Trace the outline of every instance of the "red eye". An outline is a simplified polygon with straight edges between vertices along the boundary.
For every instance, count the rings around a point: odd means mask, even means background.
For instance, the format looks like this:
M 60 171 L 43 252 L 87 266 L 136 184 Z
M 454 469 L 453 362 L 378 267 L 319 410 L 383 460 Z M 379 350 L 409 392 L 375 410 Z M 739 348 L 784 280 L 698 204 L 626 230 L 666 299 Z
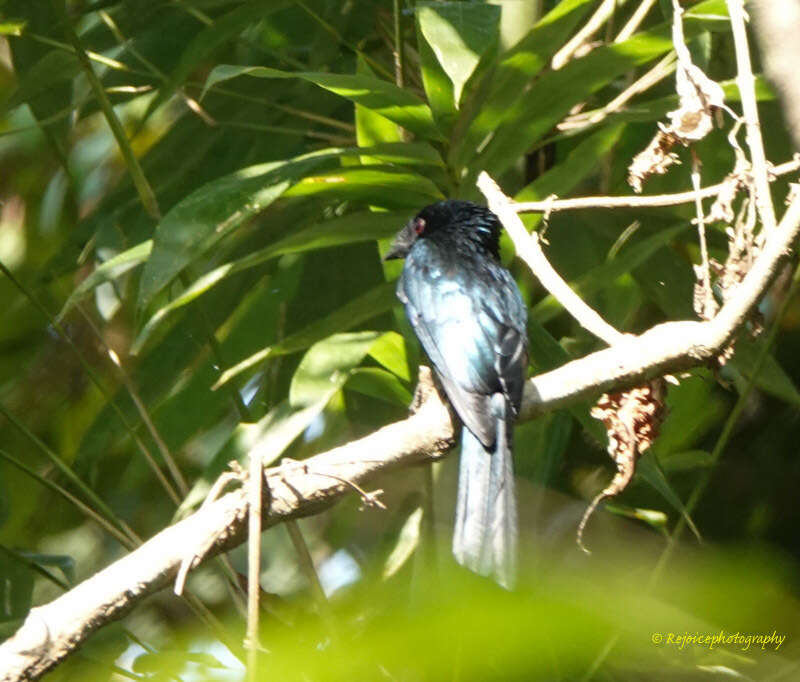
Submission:
M 421 218 L 417 218 L 414 224 L 414 228 L 417 235 L 419 235 L 425 230 L 426 224 L 425 220 Z

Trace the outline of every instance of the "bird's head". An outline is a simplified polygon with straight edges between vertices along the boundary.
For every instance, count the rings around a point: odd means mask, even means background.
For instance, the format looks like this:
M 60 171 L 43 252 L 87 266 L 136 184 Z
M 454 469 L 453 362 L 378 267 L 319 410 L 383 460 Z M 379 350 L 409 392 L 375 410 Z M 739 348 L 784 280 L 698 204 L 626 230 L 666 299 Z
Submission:
M 383 260 L 404 258 L 418 239 L 430 239 L 446 243 L 470 245 L 499 259 L 499 247 L 500 225 L 498 218 L 487 208 L 469 201 L 459 200 L 447 200 L 432 204 L 422 209 L 398 234 Z

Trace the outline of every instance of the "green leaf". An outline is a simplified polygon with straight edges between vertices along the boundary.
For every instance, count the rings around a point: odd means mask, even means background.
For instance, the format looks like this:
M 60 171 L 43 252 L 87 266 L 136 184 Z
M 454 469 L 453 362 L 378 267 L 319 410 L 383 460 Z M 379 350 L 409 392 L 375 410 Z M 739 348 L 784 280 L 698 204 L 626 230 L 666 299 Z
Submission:
M 396 332 L 387 332 L 374 344 L 370 351 L 370 356 L 387 369 L 397 376 L 406 381 L 410 381 L 411 377 L 405 341 L 402 335 Z
M 289 400 L 293 407 L 302 407 L 316 402 L 320 396 L 329 392 L 331 386 L 335 386 L 337 390 L 347 382 L 351 370 L 361 363 L 382 334 L 375 331 L 335 334 L 311 346 L 304 356 L 294 374 L 289 393 Z
M 440 129 L 447 132 L 448 136 L 457 116 L 453 86 L 452 82 L 445 72 L 438 60 L 431 46 L 420 29 L 418 20 L 416 26 L 417 45 L 419 53 L 421 77 L 427 100 L 432 109 L 433 115 Z
M 680 514 L 698 540 L 702 542 L 702 538 L 699 531 L 687 511 L 681 499 L 669 483 L 660 466 L 654 454 L 649 449 L 640 458 L 636 466 L 636 472 L 669 502 Z
M 357 201 L 388 208 L 403 208 L 414 209 L 445 197 L 435 184 L 423 176 L 386 167 L 351 167 L 318 175 L 305 177 L 285 192 L 286 196 L 306 196 L 324 194 L 342 200 Z
M 391 120 L 360 104 L 355 104 L 355 113 L 356 137 L 359 147 L 368 147 L 383 143 L 403 143 L 403 132 L 401 127 Z M 374 78 L 374 73 L 360 55 L 357 61 L 357 74 Z M 370 158 L 363 163 L 375 163 Z
M 397 205 L 414 207 L 442 196 L 434 184 L 423 176 L 391 169 L 354 169 L 313 178 L 304 177 L 322 164 L 347 156 L 359 156 L 365 149 L 352 148 L 329 148 L 287 160 L 251 166 L 213 181 L 196 190 L 172 208 L 157 226 L 151 253 L 143 270 L 137 306 L 142 311 L 152 300 L 181 270 L 225 236 L 268 206 L 303 177 L 303 184 L 293 191 L 295 196 L 326 193 L 336 196 L 371 199 L 380 202 L 385 198 Z M 369 155 L 377 159 L 406 164 L 439 165 L 441 161 L 434 149 L 424 144 L 399 145 L 387 144 L 368 149 Z
M 56 318 L 60 322 L 73 306 L 87 296 L 97 287 L 102 284 L 116 279 L 146 261 L 152 250 L 153 240 L 147 240 L 111 258 L 95 268 L 91 274 L 87 277 L 73 290 Z
M 23 19 L 18 21 L 10 21 L 0 22 L 0 35 L 5 35 L 20 36 L 25 28 L 27 22 Z
M 383 369 L 374 367 L 363 367 L 352 371 L 346 385 L 348 389 L 357 391 L 371 397 L 404 406 L 410 405 L 412 400 L 412 394 L 398 379 L 395 375 Z
M 497 124 L 495 134 L 471 165 L 475 169 L 484 169 L 494 176 L 508 169 L 522 153 L 528 150 L 577 104 L 625 73 L 662 55 L 672 49 L 671 25 L 665 24 L 652 30 L 641 32 L 624 42 L 600 47 L 581 58 L 575 59 L 559 70 L 546 73 L 510 106 Z M 716 23 L 721 16 L 726 16 L 725 5 L 719 0 L 708 0 L 693 7 L 684 17 L 684 35 L 689 39 Z
M 152 251 L 142 274 L 138 299 L 138 310 L 143 310 L 162 289 L 185 267 L 195 258 L 210 248 L 224 236 L 269 205 L 302 176 L 325 161 L 341 154 L 342 150 L 330 149 L 289 160 L 262 164 L 245 168 L 207 184 L 193 192 L 170 210 L 156 227 Z
M 549 59 L 561 46 L 592 4 L 592 0 L 563 0 L 537 22 L 533 29 L 499 60 L 498 65 L 490 75 L 491 81 L 490 87 L 478 113 L 470 124 L 463 140 L 455 142 L 460 163 L 465 163 L 486 136 L 497 127 L 507 111 L 533 77 L 545 67 Z
M 755 378 L 755 384 L 759 389 L 796 407 L 800 406 L 800 393 L 790 377 L 783 369 L 772 354 L 767 353 Z M 734 355 L 729 364 L 734 368 L 740 371 L 746 378 L 750 378 L 764 342 L 763 338 L 753 340 L 746 338 L 740 338 L 736 343 Z
M 323 390 L 317 393 L 315 400 L 299 408 L 288 399 L 283 401 L 256 423 L 242 423 L 237 426 L 231 438 L 218 457 L 223 463 L 233 460 L 245 462 L 249 456 L 255 455 L 261 458 L 264 466 L 274 463 L 278 459 L 297 437 L 301 435 L 321 413 L 333 394 L 341 388 L 341 383 L 333 380 Z
M 663 469 L 668 472 L 674 472 L 691 471 L 700 468 L 707 468 L 714 464 L 711 453 L 705 450 L 690 450 L 686 451 L 675 452 L 665 456 L 660 456 L 659 459 Z
M 659 435 L 652 448 L 659 461 L 664 460 L 675 452 L 685 451 L 694 447 L 725 418 L 728 408 L 727 401 L 707 370 L 695 370 L 692 375 L 682 379 L 678 385 L 670 385 L 666 400 L 667 408 L 667 415 L 661 427 Z
M 390 309 L 396 301 L 395 282 L 388 282 L 379 285 L 328 315 L 312 323 L 295 333 L 288 336 L 280 342 L 262 349 L 224 372 L 213 388 L 218 388 L 243 372 L 264 361 L 267 357 L 291 353 L 307 348 L 314 343 L 335 333 L 350 329 Z
M 367 108 L 417 134 L 428 139 L 438 140 L 442 137 L 435 124 L 430 108 L 417 96 L 388 82 L 371 76 L 312 72 L 292 72 L 256 66 L 219 65 L 212 70 L 207 79 L 204 88 L 204 93 L 218 83 L 244 75 L 261 78 L 299 78 L 305 80 Z
M 489 47 L 497 41 L 501 8 L 497 5 L 455 2 L 418 6 L 417 13 L 420 30 L 424 36 L 453 85 L 454 105 L 458 108 L 464 86 L 474 71 L 481 57 Z
M 572 358 L 565 348 L 531 315 L 528 320 L 528 330 L 530 363 L 536 373 L 540 373 L 554 369 L 569 362 Z M 600 422 L 589 415 L 588 405 L 574 405 L 566 409 L 585 430 L 589 434 L 599 443 L 604 443 L 606 439 L 604 427 Z
M 21 76 L 18 86 L 9 99 L 5 106 L 9 110 L 38 98 L 48 99 L 49 93 L 53 92 L 56 87 L 67 83 L 81 72 L 81 68 L 77 58 L 73 53 L 62 50 L 54 50 L 43 55 L 39 61 L 24 72 Z M 46 110 L 50 114 L 63 108 L 66 103 L 62 100 L 56 103 L 52 100 Z
M 146 118 L 166 102 L 186 81 L 202 62 L 227 43 L 239 37 L 243 30 L 264 19 L 271 7 L 275 5 L 274 0 L 252 0 L 217 18 L 210 24 L 197 33 L 187 45 L 180 51 L 180 60 L 166 83 L 159 88 L 158 94 L 149 104 L 144 118 Z
M 160 309 L 149 319 L 131 346 L 131 353 L 138 354 L 163 321 L 176 311 L 192 302 L 228 278 L 279 256 L 368 241 L 372 241 L 390 236 L 396 233 L 407 217 L 407 213 L 386 213 L 365 212 L 352 214 L 322 222 L 288 236 L 243 258 L 223 264 L 206 273 L 191 284 L 178 296 Z
M 398 572 L 413 554 L 421 539 L 421 523 L 423 516 L 423 507 L 417 507 L 408 517 L 402 527 L 395 545 L 385 562 L 382 573 L 383 579 L 388 579 Z

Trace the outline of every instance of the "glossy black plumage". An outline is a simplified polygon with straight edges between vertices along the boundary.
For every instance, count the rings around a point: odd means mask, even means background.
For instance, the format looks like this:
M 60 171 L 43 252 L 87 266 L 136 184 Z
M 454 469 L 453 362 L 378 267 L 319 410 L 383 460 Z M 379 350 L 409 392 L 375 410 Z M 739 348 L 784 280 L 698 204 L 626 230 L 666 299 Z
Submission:
M 453 406 L 464 424 L 453 550 L 458 561 L 481 574 L 492 574 L 501 583 L 509 587 L 514 578 L 517 525 L 511 453 L 511 425 L 519 410 L 527 364 L 526 310 L 515 282 L 499 260 L 499 221 L 489 210 L 471 202 L 451 200 L 425 207 L 399 234 L 386 258 L 406 258 L 397 290 L 411 324 L 436 371 Z

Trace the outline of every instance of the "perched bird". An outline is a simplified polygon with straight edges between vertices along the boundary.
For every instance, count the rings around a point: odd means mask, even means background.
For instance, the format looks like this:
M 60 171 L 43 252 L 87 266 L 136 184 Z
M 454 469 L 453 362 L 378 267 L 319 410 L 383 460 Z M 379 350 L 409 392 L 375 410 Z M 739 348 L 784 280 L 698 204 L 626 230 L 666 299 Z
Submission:
M 424 207 L 399 233 L 384 259 L 406 258 L 396 293 L 405 307 L 406 314 L 463 425 L 453 552 L 458 562 L 481 575 L 491 575 L 502 585 L 510 589 L 516 575 L 517 515 L 512 456 L 512 426 L 520 407 L 528 360 L 526 327 L 527 312 L 515 281 L 499 260 L 500 221 L 485 207 L 463 200 L 447 200 Z

